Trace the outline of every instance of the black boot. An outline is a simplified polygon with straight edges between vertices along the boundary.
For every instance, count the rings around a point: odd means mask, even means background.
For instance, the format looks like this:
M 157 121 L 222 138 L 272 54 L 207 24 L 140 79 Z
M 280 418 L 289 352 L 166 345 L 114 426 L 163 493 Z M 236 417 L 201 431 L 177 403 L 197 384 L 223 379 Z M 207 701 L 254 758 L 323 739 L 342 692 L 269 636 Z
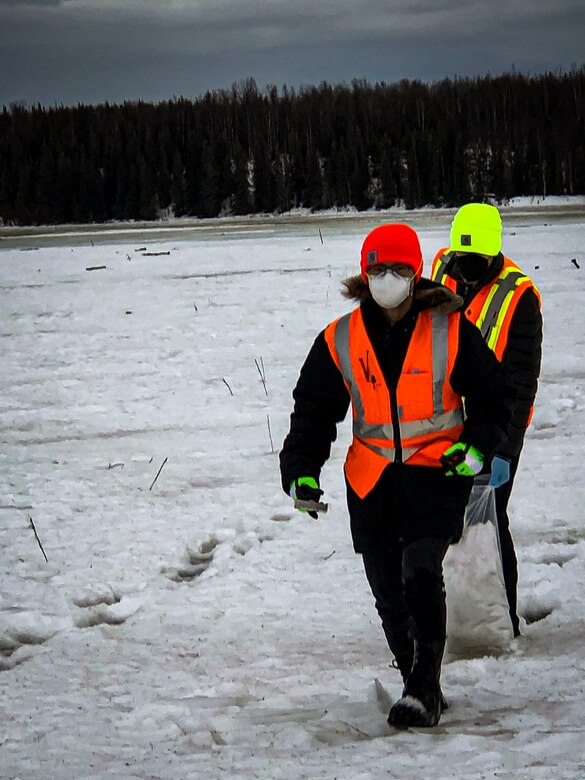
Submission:
M 412 669 L 414 656 L 414 644 L 412 641 L 410 647 L 406 649 L 406 652 L 401 654 L 394 652 L 395 657 L 392 666 L 397 669 L 398 669 L 402 677 L 403 682 L 405 683 Z
M 432 727 L 438 724 L 442 710 L 442 695 L 440 685 L 440 674 L 441 664 L 444 647 L 444 640 L 425 642 L 418 640 L 415 643 L 414 660 L 412 670 L 407 679 L 401 699 L 396 702 L 391 709 L 388 718 L 388 723 L 397 728 L 420 727 Z
M 412 647 L 410 653 L 400 657 L 396 656 L 392 664 L 392 666 L 400 671 L 405 686 L 413 664 L 413 657 L 414 651 Z M 441 689 L 440 691 L 440 700 L 441 714 L 449 709 L 449 704 Z

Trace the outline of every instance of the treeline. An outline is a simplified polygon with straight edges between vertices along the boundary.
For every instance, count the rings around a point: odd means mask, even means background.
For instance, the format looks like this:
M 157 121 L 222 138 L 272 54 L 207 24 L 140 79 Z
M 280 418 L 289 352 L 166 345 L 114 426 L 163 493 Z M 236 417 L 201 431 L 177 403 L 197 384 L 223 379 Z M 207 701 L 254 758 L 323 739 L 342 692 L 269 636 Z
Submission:
M 354 81 L 350 84 L 259 90 L 251 79 L 194 100 L 179 98 L 156 104 L 142 102 L 113 105 L 44 108 L 13 105 L 0 113 L 0 218 L 6 224 L 44 224 L 117 220 L 152 220 L 165 215 L 206 217 L 281 212 L 300 206 L 315 210 L 352 206 L 356 209 L 453 205 L 474 199 L 585 193 L 585 65 L 566 73 L 450 79 L 431 84 L 408 80 L 393 84 Z

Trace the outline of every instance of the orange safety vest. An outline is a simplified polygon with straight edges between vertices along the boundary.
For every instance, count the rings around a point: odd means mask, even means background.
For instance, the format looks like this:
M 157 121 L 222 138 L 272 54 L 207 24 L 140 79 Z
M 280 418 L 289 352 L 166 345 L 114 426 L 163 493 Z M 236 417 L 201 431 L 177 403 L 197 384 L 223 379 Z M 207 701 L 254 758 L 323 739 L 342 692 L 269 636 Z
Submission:
M 510 325 L 517 305 L 526 290 L 531 288 L 540 300 L 540 293 L 530 278 L 508 257 L 504 257 L 504 265 L 499 275 L 489 284 L 480 289 L 465 309 L 466 317 L 479 328 L 487 344 L 501 362 L 507 344 Z M 457 282 L 446 274 L 446 267 L 453 254 L 447 248 L 443 248 L 436 254 L 431 271 L 431 279 L 455 291 Z
M 388 388 L 364 325 L 361 307 L 332 322 L 325 330 L 326 343 L 350 394 L 353 412 L 353 440 L 346 455 L 345 472 L 349 484 L 361 499 L 372 490 L 388 463 L 401 461 L 413 465 L 440 467 L 440 455 L 460 437 L 464 418 L 462 398 L 451 389 L 450 378 L 457 353 L 459 337 L 459 313 L 441 314 L 428 309 L 420 313 L 412 335 L 397 388 L 392 391 Z

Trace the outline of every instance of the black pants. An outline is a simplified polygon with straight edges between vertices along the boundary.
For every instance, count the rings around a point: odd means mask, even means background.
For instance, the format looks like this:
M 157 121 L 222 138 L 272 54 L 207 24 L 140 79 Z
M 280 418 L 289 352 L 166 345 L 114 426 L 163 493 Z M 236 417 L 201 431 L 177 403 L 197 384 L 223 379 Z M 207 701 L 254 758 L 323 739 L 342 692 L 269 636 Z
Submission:
M 501 548 L 504 579 L 511 620 L 515 636 L 519 636 L 519 620 L 517 612 L 517 596 L 518 574 L 517 559 L 509 524 L 507 509 L 519 461 L 519 455 L 511 459 L 510 470 L 510 480 L 495 491 L 495 498 L 498 528 Z
M 424 537 L 404 545 L 399 541 L 363 551 L 362 555 L 366 574 L 388 644 L 404 677 L 409 673 L 412 664 L 413 642 L 414 637 L 423 642 L 444 641 L 446 634 L 446 609 L 442 562 L 450 542 L 450 537 Z

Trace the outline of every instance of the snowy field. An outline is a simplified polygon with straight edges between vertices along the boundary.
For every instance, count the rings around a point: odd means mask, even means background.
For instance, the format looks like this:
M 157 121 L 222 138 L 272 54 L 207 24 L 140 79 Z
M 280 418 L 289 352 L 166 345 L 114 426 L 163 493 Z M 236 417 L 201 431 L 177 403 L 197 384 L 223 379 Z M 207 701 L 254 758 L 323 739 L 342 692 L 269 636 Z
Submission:
M 537 406 L 512 500 L 512 521 L 520 562 L 520 603 L 524 634 L 504 655 L 445 660 L 442 685 L 452 705 L 437 729 L 397 733 L 385 726 L 388 700 L 401 695 L 399 673 L 393 669 L 358 556 L 352 552 L 341 468 L 349 438 L 347 420 L 321 479 L 331 511 L 316 522 L 294 511 L 280 488 L 277 453 L 288 427 L 292 391 L 302 362 L 318 330 L 350 307 L 339 294 L 340 280 L 358 270 L 359 246 L 377 218 L 324 226 L 320 236 L 315 222 L 294 230 L 218 231 L 194 238 L 127 236 L 92 246 L 89 238 L 49 246 L 0 243 L 0 777 L 16 780 L 283 778 L 366 780 L 377 778 L 585 778 L 585 417 L 585 282 L 584 217 L 506 216 L 504 250 L 532 275 L 544 296 L 545 356 Z M 420 223 L 427 273 L 435 251 L 448 241 L 448 217 Z M 31 517 L 48 561 L 35 539 Z

